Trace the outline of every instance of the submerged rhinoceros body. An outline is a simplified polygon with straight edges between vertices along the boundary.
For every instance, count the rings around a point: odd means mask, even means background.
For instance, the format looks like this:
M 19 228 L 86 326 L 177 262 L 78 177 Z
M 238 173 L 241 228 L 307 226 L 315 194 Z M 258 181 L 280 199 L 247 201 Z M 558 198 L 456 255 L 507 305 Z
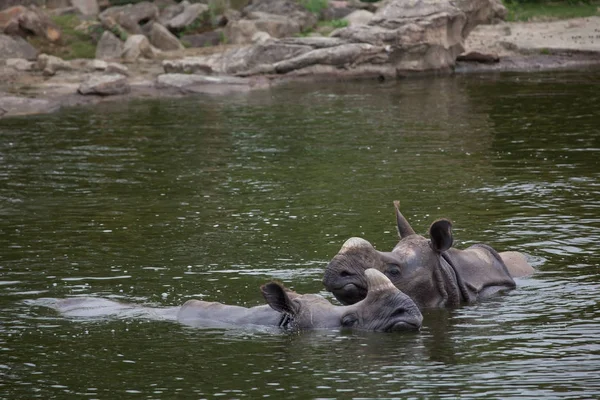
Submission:
M 410 298 L 395 287 L 385 275 L 375 270 L 365 271 L 365 279 L 368 291 L 364 300 L 349 306 L 335 306 L 321 296 L 312 294 L 301 295 L 287 289 L 283 285 L 273 282 L 263 285 L 260 290 L 268 304 L 249 308 L 213 302 L 190 300 L 180 307 L 159 308 L 134 305 L 98 298 L 72 298 L 59 300 L 47 305 L 56 309 L 65 316 L 94 318 L 112 316 L 175 320 L 183 324 L 198 327 L 231 327 L 254 326 L 277 327 L 302 330 L 315 329 L 340 328 L 345 327 L 373 331 L 386 331 L 419 330 L 422 323 L 422 316 L 417 306 Z
M 378 251 L 366 240 L 359 238 L 352 238 L 346 241 L 339 252 L 327 266 L 323 282 L 326 288 L 333 293 L 338 300 L 345 304 L 351 304 L 362 299 L 366 294 L 366 285 L 364 271 L 368 268 L 374 268 L 384 273 L 396 287 L 411 297 L 420 308 L 435 307 L 452 307 L 464 303 L 470 303 L 482 298 L 488 297 L 500 291 L 512 289 L 516 287 L 513 277 L 529 275 L 534 269 L 527 263 L 524 256 L 517 252 L 509 252 L 499 253 L 489 246 L 482 244 L 474 245 L 464 250 L 451 248 L 453 242 L 451 222 L 444 219 L 435 221 L 430 228 L 430 240 L 416 234 L 399 210 L 399 203 L 394 201 L 400 240 L 391 252 Z
M 272 282 L 261 287 L 261 291 L 268 305 L 248 308 L 198 300 L 191 300 L 185 303 L 179 311 L 177 319 L 181 323 L 194 325 L 210 319 L 235 325 L 254 325 L 277 326 L 290 329 L 306 330 L 310 329 L 349 328 L 372 331 L 419 330 L 422 323 L 422 316 L 416 304 L 406 295 L 394 286 L 386 276 L 378 271 L 372 269 L 365 271 L 367 287 L 366 297 L 361 301 L 349 306 L 335 306 L 320 295 L 310 294 L 302 295 L 289 291 L 280 284 Z

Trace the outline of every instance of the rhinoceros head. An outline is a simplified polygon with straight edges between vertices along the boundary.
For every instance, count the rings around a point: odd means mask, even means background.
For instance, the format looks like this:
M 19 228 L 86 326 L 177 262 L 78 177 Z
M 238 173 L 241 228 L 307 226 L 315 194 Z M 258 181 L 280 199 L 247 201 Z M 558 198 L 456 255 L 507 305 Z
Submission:
M 367 287 L 366 297 L 361 301 L 349 306 L 335 306 L 321 296 L 312 294 L 290 296 L 290 292 L 278 283 L 272 282 L 261 287 L 263 295 L 268 304 L 275 310 L 283 314 L 286 326 L 293 329 L 342 328 L 349 328 L 372 331 L 389 331 L 416 330 L 420 329 L 422 322 L 422 316 L 417 305 L 410 298 L 395 287 L 385 275 L 375 269 L 367 269 L 364 274 Z
M 439 283 L 444 280 L 440 275 L 439 267 L 441 254 L 451 247 L 453 241 L 450 221 L 444 219 L 436 221 L 430 226 L 430 239 L 416 234 L 399 210 L 399 202 L 394 202 L 400 240 L 391 252 L 384 252 L 378 251 L 366 240 L 359 238 L 352 238 L 346 241 L 339 252 L 329 263 L 326 268 L 323 281 L 326 288 L 343 304 L 352 304 L 364 298 L 367 293 L 367 284 L 365 276 L 365 270 L 373 268 L 383 273 L 394 285 L 413 299 L 419 307 L 436 306 L 439 299 L 446 298 L 445 293 L 437 293 L 445 288 Z

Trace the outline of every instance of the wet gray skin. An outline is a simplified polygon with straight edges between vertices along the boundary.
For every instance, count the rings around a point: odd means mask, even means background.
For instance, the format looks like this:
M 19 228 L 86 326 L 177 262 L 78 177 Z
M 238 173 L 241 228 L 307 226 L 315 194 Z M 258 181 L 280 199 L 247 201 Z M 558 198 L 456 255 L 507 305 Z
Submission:
M 400 240 L 390 253 L 378 251 L 367 241 L 361 238 L 351 238 L 346 241 L 339 252 L 327 265 L 323 281 L 326 288 L 343 304 L 353 304 L 367 296 L 367 286 L 365 271 L 369 268 L 373 268 L 385 274 L 395 286 L 412 298 L 420 308 L 437 307 L 453 307 L 463 303 L 470 303 L 516 287 L 513 277 L 527 276 L 534 271 L 521 253 L 510 251 L 499 253 L 486 244 L 477 244 L 463 250 L 453 248 L 452 223 L 446 219 L 441 219 L 434 222 L 429 229 L 429 239 L 416 234 L 399 209 L 399 202 L 394 202 Z
M 196 327 L 214 327 L 231 328 L 247 326 L 277 327 L 298 330 L 349 328 L 370 331 L 418 331 L 422 323 L 422 316 L 419 309 L 412 299 L 395 287 L 385 275 L 371 268 L 364 273 L 367 291 L 366 296 L 363 300 L 347 306 L 332 305 L 328 300 L 319 295 L 309 294 L 302 295 L 286 289 L 282 284 L 274 282 L 263 285 L 260 290 L 268 304 L 249 308 L 219 303 L 196 300 L 189 300 L 180 307 L 148 307 L 101 298 L 79 297 L 63 299 L 45 299 L 39 304 L 54 308 L 66 317 L 99 318 L 105 317 L 157 319 L 177 321 L 183 324 Z
M 415 331 L 420 329 L 422 322 L 422 316 L 416 304 L 406 295 L 394 286 L 386 276 L 378 271 L 371 269 L 364 273 L 367 290 L 366 296 L 363 300 L 349 306 L 335 306 L 320 295 L 311 294 L 301 295 L 288 290 L 279 283 L 272 282 L 262 286 L 261 291 L 268 305 L 246 308 L 196 300 L 190 300 L 183 305 L 177 316 L 179 322 L 192 325 L 208 319 L 224 322 L 235 325 L 255 325 L 278 326 L 285 328 L 302 330 L 348 328 L 370 331 Z

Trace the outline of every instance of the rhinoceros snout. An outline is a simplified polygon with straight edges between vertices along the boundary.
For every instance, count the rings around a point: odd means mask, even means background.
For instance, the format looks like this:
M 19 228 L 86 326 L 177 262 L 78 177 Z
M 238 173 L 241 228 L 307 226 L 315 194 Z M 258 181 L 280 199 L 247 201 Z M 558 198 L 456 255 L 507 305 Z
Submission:
M 357 278 L 357 274 L 348 268 L 331 268 L 331 266 L 327 266 L 323 279 L 323 283 L 325 287 L 329 290 L 338 289 L 346 285 L 350 282 L 352 282 Z

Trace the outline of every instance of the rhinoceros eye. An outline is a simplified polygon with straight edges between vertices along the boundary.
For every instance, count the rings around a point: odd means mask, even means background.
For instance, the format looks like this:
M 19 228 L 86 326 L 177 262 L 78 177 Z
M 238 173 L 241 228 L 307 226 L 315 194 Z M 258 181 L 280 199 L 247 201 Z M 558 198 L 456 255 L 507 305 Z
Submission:
M 389 276 L 395 277 L 399 276 L 401 272 L 399 267 L 393 264 L 388 264 L 386 271 L 386 274 L 391 275 Z
M 352 327 L 356 325 L 358 321 L 358 319 L 356 315 L 352 314 L 348 314 L 344 316 L 343 316 L 341 321 L 341 325 L 344 327 Z

